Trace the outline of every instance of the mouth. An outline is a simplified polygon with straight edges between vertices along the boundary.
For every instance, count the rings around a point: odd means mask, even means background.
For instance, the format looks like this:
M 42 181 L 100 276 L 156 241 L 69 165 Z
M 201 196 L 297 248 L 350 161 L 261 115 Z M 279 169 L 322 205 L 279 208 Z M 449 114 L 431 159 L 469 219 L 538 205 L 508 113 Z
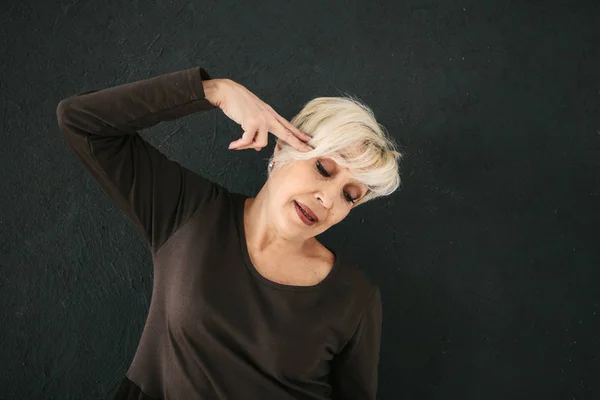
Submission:
M 296 201 L 294 201 L 296 211 L 297 211 L 298 215 L 303 222 L 308 225 L 312 225 L 319 221 L 318 217 L 312 211 L 309 207 Z

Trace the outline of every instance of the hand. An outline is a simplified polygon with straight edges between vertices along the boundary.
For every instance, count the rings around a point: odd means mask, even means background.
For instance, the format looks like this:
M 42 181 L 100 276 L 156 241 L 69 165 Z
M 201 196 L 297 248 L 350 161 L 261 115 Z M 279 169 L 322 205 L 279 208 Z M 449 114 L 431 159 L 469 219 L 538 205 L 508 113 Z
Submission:
M 313 149 L 306 143 L 312 138 L 302 132 L 281 116 L 269 105 L 265 103 L 245 87 L 229 79 L 216 79 L 203 82 L 207 99 L 222 110 L 228 117 L 240 125 L 244 131 L 241 138 L 230 143 L 229 149 L 241 150 L 251 148 L 259 151 L 268 144 L 268 132 L 272 133 L 281 140 L 301 151 L 309 151 Z

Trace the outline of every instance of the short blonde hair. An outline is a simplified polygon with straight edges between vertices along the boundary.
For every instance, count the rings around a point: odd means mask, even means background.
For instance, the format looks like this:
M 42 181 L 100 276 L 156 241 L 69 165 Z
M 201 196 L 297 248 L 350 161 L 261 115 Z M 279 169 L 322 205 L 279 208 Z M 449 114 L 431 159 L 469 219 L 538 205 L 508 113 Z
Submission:
M 279 141 L 281 150 L 271 156 L 269 160 L 274 162 L 274 169 L 298 160 L 307 160 L 312 158 L 325 157 L 331 158 L 340 166 L 349 168 L 353 178 L 367 186 L 368 192 L 356 205 L 363 204 L 373 199 L 393 193 L 401 184 L 398 163 L 402 156 L 393 140 L 385 132 L 385 128 L 377 122 L 371 109 L 355 97 L 346 94 L 345 97 L 318 97 L 308 102 L 303 108 L 290 122 L 301 131 L 312 137 L 308 144 L 315 148 L 310 152 L 300 152 L 284 142 Z

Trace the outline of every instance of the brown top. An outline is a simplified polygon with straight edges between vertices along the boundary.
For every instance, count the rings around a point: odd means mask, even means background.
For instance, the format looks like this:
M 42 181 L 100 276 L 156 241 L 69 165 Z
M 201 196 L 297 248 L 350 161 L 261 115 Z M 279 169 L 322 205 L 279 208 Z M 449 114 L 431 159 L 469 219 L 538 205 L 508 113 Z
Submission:
M 95 180 L 145 237 L 153 257 L 153 292 L 147 320 L 133 361 L 116 395 L 117 399 L 371 399 L 376 397 L 382 313 L 379 289 L 354 265 L 337 254 L 333 268 L 324 280 L 313 286 L 293 286 L 273 282 L 260 274 L 250 260 L 245 237 L 243 218 L 245 195 L 234 193 L 169 159 L 140 137 L 137 131 L 199 111 L 215 108 L 205 97 L 202 80 L 212 79 L 202 67 L 188 69 L 114 87 L 80 93 L 61 101 L 56 109 L 59 127 L 70 148 Z

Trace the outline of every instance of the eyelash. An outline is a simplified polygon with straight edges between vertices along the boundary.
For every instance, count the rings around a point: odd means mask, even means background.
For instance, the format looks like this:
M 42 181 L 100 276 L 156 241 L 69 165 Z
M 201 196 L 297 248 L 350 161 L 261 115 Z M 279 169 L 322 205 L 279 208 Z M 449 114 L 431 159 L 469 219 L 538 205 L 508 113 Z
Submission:
M 329 177 L 331 176 L 324 168 L 320 162 L 321 161 L 317 161 L 316 163 L 317 169 L 322 176 Z M 347 201 L 352 203 L 353 205 L 356 201 L 356 199 L 354 199 L 346 192 L 344 192 L 344 196 L 346 200 Z

